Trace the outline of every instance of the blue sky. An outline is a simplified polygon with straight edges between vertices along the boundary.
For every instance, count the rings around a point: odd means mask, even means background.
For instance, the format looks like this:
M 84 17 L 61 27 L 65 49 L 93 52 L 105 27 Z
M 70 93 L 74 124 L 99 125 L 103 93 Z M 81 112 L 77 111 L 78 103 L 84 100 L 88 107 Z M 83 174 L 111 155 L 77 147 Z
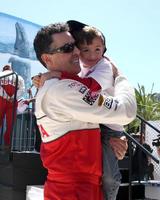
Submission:
M 137 88 L 137 84 L 144 85 L 148 92 L 150 90 L 153 82 L 154 84 L 154 91 L 160 93 L 160 83 L 159 79 L 160 73 L 160 24 L 160 0 L 97 0 L 99 1 L 91 0 L 83 0 L 79 1 L 67 0 L 28 0 L 24 1 L 20 0 L 1 0 L 0 5 L 0 11 L 41 25 L 45 25 L 56 22 L 61 22 L 73 19 L 95 26 L 101 30 L 105 34 L 108 49 L 107 53 L 117 65 L 120 69 L 128 78 L 133 85 Z

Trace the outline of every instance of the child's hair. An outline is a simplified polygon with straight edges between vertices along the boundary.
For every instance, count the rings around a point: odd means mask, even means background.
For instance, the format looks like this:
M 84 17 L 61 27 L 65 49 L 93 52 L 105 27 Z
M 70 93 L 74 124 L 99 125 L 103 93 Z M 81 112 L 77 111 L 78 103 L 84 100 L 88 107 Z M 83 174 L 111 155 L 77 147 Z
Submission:
M 105 38 L 101 31 L 100 32 L 97 28 L 90 26 L 84 26 L 82 30 L 81 31 L 77 31 L 75 35 L 74 34 L 74 39 L 75 37 L 77 47 L 79 48 L 81 44 L 85 44 L 89 45 L 92 44 L 93 39 L 97 37 L 99 37 L 101 39 L 104 46 L 104 51 L 103 53 L 105 53 L 105 52 L 107 49 L 106 50 Z

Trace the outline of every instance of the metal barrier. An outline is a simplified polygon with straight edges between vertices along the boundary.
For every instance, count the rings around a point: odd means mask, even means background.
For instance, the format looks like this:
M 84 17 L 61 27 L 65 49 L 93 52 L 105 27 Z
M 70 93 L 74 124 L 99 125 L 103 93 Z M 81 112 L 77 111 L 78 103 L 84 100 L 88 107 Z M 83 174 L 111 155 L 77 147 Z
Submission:
M 0 76 L 0 150 L 7 149 L 12 152 L 14 151 L 18 152 L 31 151 L 35 151 L 33 150 L 39 151 L 40 147 L 40 143 L 41 141 L 39 131 L 36 123 L 36 119 L 34 115 L 34 102 L 32 102 L 25 111 L 19 114 L 17 114 L 17 108 L 18 104 L 17 99 L 18 79 L 18 75 L 14 72 L 13 72 L 6 75 Z M 11 88 L 12 90 L 12 96 L 11 93 Z M 13 93 L 13 89 L 14 87 L 14 91 Z
M 36 119 L 34 114 L 32 110 L 32 108 L 28 108 L 25 112 L 21 114 L 17 114 L 16 121 L 14 125 L 13 131 L 12 134 L 12 138 L 11 151 L 22 152 L 32 152 L 34 151 L 39 152 L 40 148 L 40 144 L 41 142 L 39 130 L 36 123 Z
M 153 161 L 155 161 L 155 163 L 159 164 L 159 162 L 160 162 L 158 158 L 157 158 L 150 152 L 140 143 L 129 134 L 126 131 L 125 134 L 129 141 L 129 192 L 128 199 L 131 200 L 132 200 L 132 182 L 133 184 L 132 177 L 132 163 L 133 149 L 132 147 L 134 143 L 140 150 L 140 152 L 144 152 L 148 157 L 152 158 Z M 158 129 L 149 122 L 147 121 L 143 118 L 137 114 L 137 117 L 140 121 L 140 128 L 141 126 L 140 135 L 141 133 L 140 137 L 142 140 L 142 134 L 144 134 L 144 124 L 147 125 L 158 133 L 160 133 L 160 130 Z M 141 166 L 141 158 L 139 155 L 139 169 L 137 170 L 140 170 Z M 144 184 L 140 181 L 142 181 L 139 176 L 139 181 L 138 179 L 139 184 Z

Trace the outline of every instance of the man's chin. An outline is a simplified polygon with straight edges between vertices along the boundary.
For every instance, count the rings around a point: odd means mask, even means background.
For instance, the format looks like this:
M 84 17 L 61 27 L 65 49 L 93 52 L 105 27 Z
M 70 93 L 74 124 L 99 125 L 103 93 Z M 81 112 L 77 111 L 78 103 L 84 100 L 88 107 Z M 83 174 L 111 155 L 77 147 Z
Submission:
M 80 71 L 74 71 L 70 72 L 70 74 L 75 75 L 79 74 Z
M 75 66 L 75 68 L 73 70 L 72 74 L 76 74 L 77 75 L 81 70 L 80 66 Z

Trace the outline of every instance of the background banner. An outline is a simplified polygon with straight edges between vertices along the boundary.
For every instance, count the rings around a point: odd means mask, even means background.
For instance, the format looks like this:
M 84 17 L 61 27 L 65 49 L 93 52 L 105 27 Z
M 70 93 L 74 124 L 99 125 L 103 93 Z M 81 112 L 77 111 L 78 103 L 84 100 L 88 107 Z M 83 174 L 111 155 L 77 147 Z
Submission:
M 9 64 L 12 66 L 13 70 L 17 72 L 18 74 L 22 76 L 25 82 L 26 91 L 31 85 L 31 77 L 40 72 L 44 72 L 46 70 L 45 69 L 36 58 L 36 57 L 33 46 L 33 41 L 35 36 L 37 32 L 41 27 L 41 26 L 31 22 L 3 13 L 0 12 L 0 71 L 1 71 L 4 65 Z

